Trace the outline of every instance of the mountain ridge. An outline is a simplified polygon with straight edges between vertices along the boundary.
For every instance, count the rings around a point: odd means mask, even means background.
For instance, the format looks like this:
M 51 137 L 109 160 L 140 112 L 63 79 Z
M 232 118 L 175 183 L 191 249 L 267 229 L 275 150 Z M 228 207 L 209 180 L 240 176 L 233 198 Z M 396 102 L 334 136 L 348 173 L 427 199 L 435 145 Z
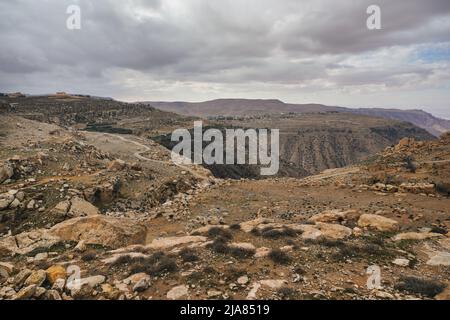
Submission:
M 393 108 L 351 108 L 335 106 L 329 106 L 315 103 L 299 104 L 286 103 L 277 99 L 235 99 L 218 99 L 201 102 L 187 102 L 179 101 L 173 102 L 153 101 L 137 102 L 143 104 L 148 104 L 158 109 L 190 116 L 208 117 L 225 116 L 255 116 L 264 113 L 302 113 L 345 112 L 356 113 L 409 122 L 418 126 L 426 130 L 435 136 L 439 136 L 450 130 L 450 120 L 440 118 L 420 109 L 415 109 L 405 110 Z

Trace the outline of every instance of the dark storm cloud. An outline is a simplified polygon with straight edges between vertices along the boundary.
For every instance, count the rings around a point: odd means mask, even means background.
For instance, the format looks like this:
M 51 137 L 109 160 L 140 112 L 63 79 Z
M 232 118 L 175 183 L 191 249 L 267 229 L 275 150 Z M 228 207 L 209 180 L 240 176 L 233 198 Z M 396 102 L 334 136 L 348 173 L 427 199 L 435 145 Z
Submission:
M 170 90 L 185 82 L 193 89 L 198 82 L 203 89 L 208 84 L 222 86 L 246 86 L 245 92 L 253 91 L 249 84 L 270 83 L 275 85 L 292 84 L 315 88 L 322 83 L 329 87 L 362 86 L 383 84 L 387 87 L 402 87 L 409 74 L 414 83 L 425 82 L 435 86 L 439 81 L 443 65 L 429 64 L 405 63 L 422 44 L 432 49 L 434 45 L 450 43 L 450 0 L 429 0 L 375 1 L 382 9 L 382 30 L 371 31 L 366 28 L 366 9 L 374 1 L 290 0 L 223 0 L 219 1 L 197 0 L 120 0 L 50 0 L 44 1 L 16 0 L 0 2 L 0 90 L 29 90 L 33 92 L 47 92 L 57 88 L 115 95 L 119 97 L 136 96 L 140 86 L 160 85 L 159 91 Z M 77 31 L 68 30 L 65 26 L 67 17 L 66 8 L 72 4 L 78 4 L 82 11 L 82 29 Z M 383 50 L 391 50 L 392 58 L 383 54 Z M 444 68 L 448 68 L 448 61 L 443 61 Z M 197 94 L 199 101 L 204 96 Z

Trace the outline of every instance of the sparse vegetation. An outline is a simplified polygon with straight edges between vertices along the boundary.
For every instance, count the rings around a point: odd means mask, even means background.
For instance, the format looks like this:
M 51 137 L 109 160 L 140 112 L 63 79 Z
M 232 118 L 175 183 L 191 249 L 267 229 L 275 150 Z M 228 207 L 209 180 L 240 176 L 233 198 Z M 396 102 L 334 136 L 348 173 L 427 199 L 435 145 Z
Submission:
M 268 257 L 274 262 L 274 263 L 283 265 L 287 264 L 291 262 L 291 259 L 289 255 L 279 249 L 272 249 L 269 253 Z
M 235 223 L 230 225 L 230 230 L 234 230 L 234 231 L 242 229 L 241 228 L 241 227 L 239 223 Z
M 449 232 L 447 228 L 435 226 L 432 227 L 430 232 L 435 233 L 443 234 L 444 235 L 448 233 Z
M 214 240 L 214 242 L 213 243 L 208 245 L 208 249 L 209 247 L 213 252 L 221 254 L 225 254 L 229 252 L 229 248 L 227 242 L 222 238 L 221 238 Z
M 389 132 L 382 119 L 363 121 L 390 135 L 372 141 L 367 130 L 358 129 L 358 117 L 352 119 L 351 131 L 348 115 L 316 114 L 284 114 L 274 120 L 271 115 L 256 115 L 256 123 L 270 127 L 280 124 L 280 133 L 295 132 L 296 141 L 283 140 L 282 152 L 294 145 L 296 150 L 289 159 L 281 159 L 279 176 L 263 180 L 253 175 L 259 168 L 248 170 L 243 166 L 221 168 L 208 173 L 210 166 L 192 165 L 184 167 L 170 165 L 170 152 L 149 139 L 165 133 L 170 141 L 171 128 L 193 123 L 175 115 L 167 121 L 167 115 L 150 107 L 73 97 L 62 103 L 53 99 L 24 97 L 12 115 L 0 119 L 0 131 L 6 132 L 0 152 L 0 280 L 6 287 L 0 293 L 0 299 L 9 299 L 29 285 L 19 284 L 18 279 L 26 281 L 30 270 L 38 285 L 31 299 L 47 299 L 48 294 L 60 295 L 62 299 L 78 298 L 71 290 L 53 287 L 53 277 L 71 275 L 67 267 L 73 264 L 81 267 L 81 277 L 98 284 L 82 293 L 86 299 L 171 299 L 177 294 L 183 299 L 251 299 L 407 299 L 412 295 L 431 298 L 441 291 L 448 277 L 445 236 L 422 239 L 426 230 L 443 235 L 448 233 L 449 174 L 450 140 L 416 141 L 407 139 L 397 146 L 381 148 L 402 138 L 404 133 Z M 383 291 L 375 292 L 365 288 L 366 268 L 373 265 L 381 266 Z M 246 116 L 239 120 L 220 120 L 224 128 L 243 128 Z M 380 151 L 378 155 L 362 165 L 358 160 L 362 155 Z M 121 126 L 139 135 L 117 135 Z M 298 141 L 320 141 L 320 145 L 297 145 Z M 299 159 L 299 152 L 314 152 L 314 157 Z M 351 161 L 353 166 L 323 171 L 324 167 L 342 167 Z M 229 180 L 231 174 L 237 179 L 248 176 L 256 179 Z M 220 180 L 213 177 L 216 173 L 224 174 Z M 318 169 L 322 173 L 306 178 Z M 371 216 L 361 220 L 363 213 Z M 315 161 L 327 160 L 319 165 Z
M 342 240 L 338 240 L 330 239 L 323 237 L 319 237 L 317 240 L 313 241 L 312 242 L 312 243 L 332 248 L 333 247 L 343 248 L 346 244 Z
M 234 247 L 230 247 L 229 249 L 229 253 L 234 257 L 238 259 L 246 259 L 251 257 L 255 254 L 255 250 L 254 249 L 238 248 Z
M 95 251 L 88 251 L 84 253 L 81 257 L 82 260 L 86 262 L 92 261 L 96 259 L 97 256 Z
M 417 294 L 428 297 L 433 297 L 440 293 L 444 290 L 446 286 L 439 282 L 431 280 L 423 279 L 415 277 L 401 277 L 399 283 L 394 287 L 400 291 L 404 291 L 413 294 Z
M 232 239 L 233 237 L 232 233 L 228 230 L 218 227 L 214 227 L 208 230 L 208 236 L 215 239 L 221 238 L 226 241 L 228 241 Z
M 417 168 L 413 161 L 413 158 L 410 156 L 406 156 L 405 159 L 405 167 L 409 172 L 414 173 L 416 172 Z
M 183 248 L 180 252 L 179 254 L 183 262 L 194 262 L 199 260 L 199 258 L 195 251 L 195 250 L 188 248 Z
M 450 196 L 450 184 L 446 183 L 435 183 L 435 188 L 436 192 L 437 192 L 442 195 L 446 196 Z
M 360 258 L 371 259 L 374 261 L 382 261 L 392 257 L 393 255 L 389 248 L 382 247 L 376 244 L 372 243 L 365 243 L 358 245 L 357 244 L 343 243 L 342 245 L 337 247 L 338 251 L 331 256 L 337 261 L 344 261 L 351 258 Z
M 298 291 L 292 288 L 286 286 L 281 288 L 277 291 L 277 295 L 281 298 L 285 300 L 293 300 L 298 299 Z
M 164 273 L 169 273 L 177 271 L 178 267 L 174 258 L 169 256 L 162 252 L 157 252 L 147 258 L 143 258 L 133 259 L 133 264 L 130 269 L 131 273 L 136 273 L 143 272 L 147 273 L 151 275 L 160 275 Z
M 278 228 L 270 227 L 266 227 L 261 229 L 255 228 L 252 230 L 252 234 L 266 238 L 276 239 L 284 237 L 293 237 L 297 235 L 297 232 L 287 227 L 276 227 Z

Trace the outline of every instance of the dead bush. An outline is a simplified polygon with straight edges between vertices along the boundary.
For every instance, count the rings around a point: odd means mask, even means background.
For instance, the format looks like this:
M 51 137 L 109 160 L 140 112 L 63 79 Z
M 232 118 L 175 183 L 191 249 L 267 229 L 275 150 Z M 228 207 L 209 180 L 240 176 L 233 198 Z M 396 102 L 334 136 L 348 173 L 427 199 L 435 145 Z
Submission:
M 188 248 L 183 248 L 180 252 L 179 254 L 183 262 L 194 262 L 199 260 L 199 258 L 195 251 L 195 250 Z
M 268 257 L 274 262 L 274 263 L 283 265 L 287 264 L 291 262 L 291 259 L 288 254 L 284 252 L 279 249 L 272 249 L 269 253 Z
M 440 293 L 447 287 L 443 284 L 435 281 L 413 277 L 401 277 L 399 283 L 395 287 L 398 291 L 403 291 L 414 294 L 417 294 L 428 297 L 433 297 Z

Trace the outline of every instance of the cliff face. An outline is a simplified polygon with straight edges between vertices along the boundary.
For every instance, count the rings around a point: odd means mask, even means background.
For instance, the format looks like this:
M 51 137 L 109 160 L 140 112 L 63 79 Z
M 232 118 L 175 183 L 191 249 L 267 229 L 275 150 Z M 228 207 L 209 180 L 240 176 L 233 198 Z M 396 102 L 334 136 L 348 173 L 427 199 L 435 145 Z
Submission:
M 340 129 L 330 128 L 306 129 L 300 129 L 297 134 L 292 134 L 282 135 L 280 149 L 280 153 L 283 160 L 288 163 L 292 163 L 302 168 L 309 174 L 316 174 L 326 169 L 343 167 L 349 165 L 354 164 L 383 149 L 388 146 L 396 144 L 403 137 L 414 137 L 419 140 L 425 140 L 434 138 L 424 130 L 404 123 L 399 124 L 373 127 Z
M 230 121 L 226 120 L 209 123 L 213 127 L 258 128 L 280 129 L 280 169 L 277 176 L 302 177 L 318 173 L 326 169 L 337 168 L 357 163 L 389 146 L 394 145 L 404 137 L 413 137 L 417 140 L 434 140 L 433 136 L 424 130 L 408 123 L 354 114 L 335 113 L 331 114 L 317 114 L 278 116 L 273 116 L 262 119 L 251 119 Z M 211 165 L 206 167 L 216 176 L 222 178 L 264 178 L 259 175 L 259 166 L 239 165 Z M 153 138 L 158 142 L 170 149 L 175 145 L 170 140 L 170 134 Z
M 443 119 L 438 118 L 428 113 L 421 110 L 409 110 L 387 109 L 383 109 L 373 108 L 371 109 L 365 108 L 363 109 L 352 110 L 352 112 L 373 116 L 409 122 L 419 127 L 423 128 L 435 136 L 439 136 L 448 131 L 450 131 L 450 121 Z

